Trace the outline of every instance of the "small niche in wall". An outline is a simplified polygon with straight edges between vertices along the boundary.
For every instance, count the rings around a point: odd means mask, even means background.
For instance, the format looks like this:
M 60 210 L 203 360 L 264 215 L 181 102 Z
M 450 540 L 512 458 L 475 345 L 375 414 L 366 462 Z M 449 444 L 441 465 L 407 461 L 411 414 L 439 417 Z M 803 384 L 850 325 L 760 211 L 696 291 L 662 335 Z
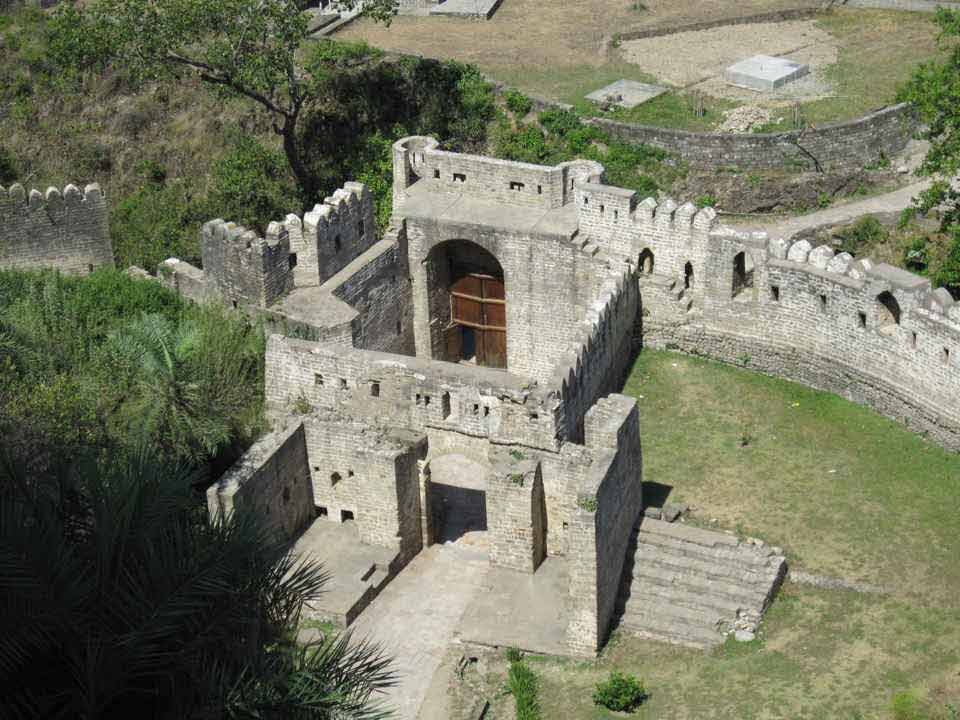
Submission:
M 290 253 L 288 256 L 288 263 L 289 269 L 294 269 L 297 265 L 297 253 Z
M 542 195 L 543 191 L 542 185 L 538 185 L 537 187 L 537 191 L 538 195 Z
M 446 419 L 450 417 L 451 411 L 451 400 L 449 391 L 442 394 L 442 408 L 443 418 Z
M 354 477 L 354 472 L 352 469 L 348 469 L 348 473 L 347 471 L 348 477 Z
M 400 320 L 399 319 L 396 323 L 396 335 L 400 335 L 402 331 L 402 324 Z
M 486 417 L 489 416 L 490 410 L 491 409 L 487 406 L 484 406 L 483 410 L 483 414 L 485 418 Z
M 289 486 L 284 486 L 283 490 L 281 495 L 283 504 L 289 503 L 291 496 L 291 491 Z
M 233 301 L 232 299 L 232 305 L 233 309 L 237 309 L 238 307 L 238 301 L 234 299 Z
M 474 404 L 473 407 L 473 413 L 474 415 L 478 415 L 479 413 L 479 404 Z
M 943 364 L 949 364 L 950 360 L 950 348 L 944 347 L 942 351 L 942 360 Z
M 780 287 L 775 285 L 770 285 L 770 291 L 771 299 L 775 302 L 780 302 Z
M 431 401 L 431 396 L 429 395 L 424 395 L 423 400 L 424 400 L 424 404 L 425 406 L 429 406 Z
M 433 171 L 433 175 L 434 179 L 439 179 L 441 175 L 440 170 L 438 169 L 434 169 Z
M 858 313 L 859 326 L 862 328 L 866 328 L 867 324 L 867 317 L 866 313 L 862 311 Z
M 341 250 L 342 244 L 341 236 L 337 234 L 334 238 L 334 248 L 335 252 L 339 252 Z
M 353 511 L 345 510 L 341 510 L 341 522 L 354 521 L 354 515 Z
M 584 196 L 584 201 L 583 203 L 585 206 L 589 204 L 589 196 Z
M 318 472 L 320 471 L 320 467 L 318 466 L 313 466 L 313 470 L 314 472 Z
M 605 206 L 606 205 L 602 204 L 600 206 L 600 213 L 603 214 L 605 213 Z
M 465 183 L 466 179 L 466 175 L 462 173 L 453 173 L 453 182 Z
M 370 393 L 371 397 L 375 397 L 376 398 L 380 397 L 380 383 L 377 381 L 372 381 L 370 387 Z
M 516 181 L 510 181 L 509 186 L 510 190 L 517 191 L 522 191 L 525 187 L 524 183 Z
M 340 389 L 345 390 L 348 388 L 348 383 L 346 379 L 344 378 L 340 378 Z
M 316 516 L 319 518 L 328 518 L 328 508 L 324 506 L 316 506 Z
M 916 332 L 912 332 L 911 339 L 912 348 L 915 349 L 918 347 L 918 335 Z
M 820 311 L 825 313 L 827 309 L 827 294 L 819 294 L 819 301 Z
M 315 386 L 324 386 L 324 376 L 319 373 L 314 373 L 314 382 Z
M 535 412 L 531 412 L 529 415 L 529 419 L 533 422 L 537 422 L 539 418 L 539 414 Z
M 619 215 L 619 211 L 615 209 L 613 212 L 613 216 L 615 221 L 618 220 Z
M 93 273 L 94 271 L 94 266 L 92 263 L 87 265 L 87 269 L 88 273 Z
M 333 472 L 330 477 L 330 481 L 331 487 L 336 485 L 342 480 L 341 475 L 337 472 Z

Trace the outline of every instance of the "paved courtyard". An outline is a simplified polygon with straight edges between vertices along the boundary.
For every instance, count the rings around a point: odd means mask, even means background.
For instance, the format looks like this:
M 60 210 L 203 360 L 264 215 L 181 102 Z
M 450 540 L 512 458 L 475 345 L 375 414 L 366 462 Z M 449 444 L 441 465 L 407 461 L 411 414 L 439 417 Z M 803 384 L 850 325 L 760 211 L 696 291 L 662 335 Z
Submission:
M 460 544 L 438 544 L 425 549 L 396 577 L 359 617 L 352 627 L 355 636 L 368 638 L 381 644 L 395 660 L 395 667 L 400 669 L 400 680 L 385 699 L 397 710 L 396 720 L 415 720 L 435 674 L 470 602 L 483 587 L 485 578 L 490 568 L 486 552 Z

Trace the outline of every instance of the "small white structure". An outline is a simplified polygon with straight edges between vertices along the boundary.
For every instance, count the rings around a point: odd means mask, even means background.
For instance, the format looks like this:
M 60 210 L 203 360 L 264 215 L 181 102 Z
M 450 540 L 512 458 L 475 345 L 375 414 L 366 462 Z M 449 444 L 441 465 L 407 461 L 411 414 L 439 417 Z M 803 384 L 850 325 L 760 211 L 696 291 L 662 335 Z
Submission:
M 757 55 L 738 62 L 726 69 L 724 75 L 727 82 L 737 86 L 759 91 L 773 91 L 808 74 L 809 66 L 783 58 L 779 58 L 763 55 Z
M 586 95 L 586 99 L 599 103 L 609 102 L 629 109 L 637 106 L 667 92 L 667 88 L 661 86 L 648 84 L 631 80 L 621 79 L 607 86 Z

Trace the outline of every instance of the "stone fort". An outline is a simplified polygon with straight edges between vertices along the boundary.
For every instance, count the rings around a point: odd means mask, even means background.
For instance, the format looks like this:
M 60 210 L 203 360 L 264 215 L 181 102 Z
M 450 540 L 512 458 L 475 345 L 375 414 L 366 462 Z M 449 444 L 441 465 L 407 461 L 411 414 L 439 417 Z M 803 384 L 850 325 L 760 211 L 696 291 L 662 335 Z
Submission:
M 786 572 L 780 549 L 656 518 L 644 509 L 641 428 L 634 400 L 618 393 L 635 354 L 646 345 L 702 355 L 794 380 L 870 406 L 951 450 L 960 450 L 960 304 L 915 274 L 819 246 L 723 227 L 712 209 L 636 197 L 636 193 L 604 184 L 604 167 L 592 161 L 575 161 L 547 167 L 442 151 L 432 137 L 408 137 L 393 145 L 393 208 L 389 228 L 378 238 L 371 196 L 362 184 L 348 183 L 302 217 L 290 214 L 259 233 L 220 219 L 201 228 L 202 269 L 173 258 L 160 264 L 158 280 L 195 301 L 219 301 L 263 318 L 271 329 L 266 356 L 266 397 L 274 428 L 206 493 L 212 516 L 245 504 L 257 508 L 300 547 L 324 548 L 335 585 L 311 610 L 317 616 L 350 625 L 399 572 L 433 544 L 468 543 L 496 570 L 497 593 L 526 598 L 535 606 L 523 623 L 500 622 L 499 635 L 475 640 L 588 657 L 600 649 L 614 626 L 654 639 L 707 648 L 731 631 L 754 628 Z M 5 248 L 80 273 L 105 260 L 105 204 L 98 188 L 26 195 L 20 187 L 1 194 Z

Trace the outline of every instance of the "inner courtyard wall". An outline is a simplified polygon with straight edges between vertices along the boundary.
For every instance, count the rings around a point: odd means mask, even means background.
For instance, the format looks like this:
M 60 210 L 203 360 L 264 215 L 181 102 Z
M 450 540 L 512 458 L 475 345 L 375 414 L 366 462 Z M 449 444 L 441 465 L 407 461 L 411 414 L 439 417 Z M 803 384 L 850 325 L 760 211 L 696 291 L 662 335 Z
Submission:
M 19 269 L 56 268 L 63 272 L 78 274 L 86 274 L 100 267 L 114 267 L 113 251 L 109 233 L 107 204 L 103 193 L 97 184 L 89 184 L 82 190 L 73 185 L 68 185 L 62 190 L 50 187 L 44 194 L 34 189 L 28 193 L 22 185 L 14 184 L 8 190 L 0 185 L 0 268 Z

